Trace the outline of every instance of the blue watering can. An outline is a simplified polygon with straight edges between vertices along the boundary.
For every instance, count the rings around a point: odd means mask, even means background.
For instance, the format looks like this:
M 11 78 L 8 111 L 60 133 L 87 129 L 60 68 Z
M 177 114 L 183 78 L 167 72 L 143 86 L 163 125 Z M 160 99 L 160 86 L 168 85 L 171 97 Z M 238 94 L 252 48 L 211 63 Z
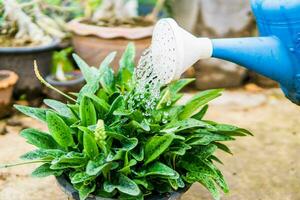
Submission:
M 205 59 L 213 57 L 222 59 L 236 63 L 278 82 L 286 96 L 293 102 L 300 105 L 300 0 L 251 0 L 252 10 L 256 19 L 258 27 L 260 33 L 260 37 L 221 39 L 197 38 L 181 28 L 177 24 L 173 19 L 163 19 L 158 22 L 154 30 L 152 42 L 152 50 L 155 57 L 169 66 L 170 76 L 165 79 L 168 80 L 179 78 L 182 73 L 199 59 Z

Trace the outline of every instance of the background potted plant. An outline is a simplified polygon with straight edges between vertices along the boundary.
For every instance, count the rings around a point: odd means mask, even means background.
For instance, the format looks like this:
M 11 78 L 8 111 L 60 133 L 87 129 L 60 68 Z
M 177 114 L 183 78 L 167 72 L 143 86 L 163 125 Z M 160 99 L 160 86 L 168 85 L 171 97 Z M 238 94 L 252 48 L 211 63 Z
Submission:
M 115 74 L 109 66 L 115 56 L 115 52 L 108 55 L 101 64 L 99 69 L 89 66 L 75 54 L 74 58 L 86 79 L 86 84 L 77 95 L 76 99 L 63 93 L 47 83 L 40 75 L 35 64 L 35 71 L 37 76 L 44 84 L 60 93 L 69 99 L 69 103 L 65 104 L 54 100 L 44 100 L 50 108 L 36 108 L 16 105 L 16 108 L 23 113 L 47 124 L 49 133 L 34 129 L 24 129 L 21 134 L 29 143 L 35 145 L 38 149 L 25 154 L 20 158 L 28 160 L 22 163 L 1 166 L 5 167 L 33 163 L 42 163 L 32 174 L 34 177 L 56 176 L 61 187 L 76 199 L 126 199 L 175 199 L 182 194 L 195 182 L 199 182 L 210 191 L 215 199 L 220 199 L 219 186 L 226 194 L 228 187 L 220 170 L 216 167 L 215 163 L 221 162 L 214 154 L 217 149 L 230 153 L 229 148 L 222 142 L 234 140 L 236 136 L 251 135 L 249 131 L 233 126 L 205 120 L 203 118 L 208 108 L 207 103 L 220 95 L 222 90 L 209 90 L 198 93 L 184 105 L 177 104 L 183 95 L 180 90 L 193 80 L 189 79 L 179 80 L 161 88 L 160 96 L 154 100 L 150 92 L 141 93 L 137 91 L 134 76 L 134 47 L 131 43 L 127 48 L 120 61 L 119 71 Z
M 79 70 L 75 70 L 73 63 L 69 58 L 73 50 L 70 46 L 69 48 L 63 49 L 64 50 L 54 52 L 52 60 L 53 65 L 52 68 L 52 74 L 47 76 L 46 77 L 46 81 L 61 91 L 65 93 L 69 93 L 72 92 L 74 93 L 79 92 L 84 83 L 84 78 Z M 67 100 L 62 96 L 60 95 L 56 92 L 48 88 L 46 88 L 46 93 L 48 97 L 58 100 Z
M 112 0 L 94 1 L 86 0 L 84 5 L 85 9 L 84 16 L 80 18 L 75 19 L 68 23 L 68 27 L 74 34 L 72 37 L 72 42 L 76 53 L 84 59 L 89 65 L 96 66 L 103 60 L 108 53 L 115 50 L 118 52 L 116 61 L 113 64 L 113 66 L 118 66 L 117 61 L 120 59 L 121 55 L 129 41 L 134 41 L 136 45 L 138 58 L 142 55 L 142 53 L 150 44 L 153 27 L 154 24 L 158 15 L 164 7 L 165 3 L 165 0 L 150 1 L 145 5 L 145 1 L 131 0 Z M 148 15 L 144 15 L 144 11 L 149 9 L 144 9 L 143 12 L 139 12 L 139 8 L 147 7 L 151 7 L 150 14 Z
M 17 84 L 15 92 L 19 96 L 23 94 L 26 94 L 28 98 L 34 98 L 41 93 L 41 86 L 37 80 L 32 78 L 34 74 L 32 70 L 32 62 L 35 58 L 41 65 L 41 74 L 44 76 L 50 73 L 51 65 L 51 59 L 53 50 L 58 48 L 61 40 L 67 36 L 64 26 L 63 20 L 55 16 L 51 10 L 53 7 L 46 1 L 40 1 L 32 0 L 26 1 L 4 0 L 0 2 L 0 69 L 6 69 L 14 71 L 20 76 L 20 82 Z

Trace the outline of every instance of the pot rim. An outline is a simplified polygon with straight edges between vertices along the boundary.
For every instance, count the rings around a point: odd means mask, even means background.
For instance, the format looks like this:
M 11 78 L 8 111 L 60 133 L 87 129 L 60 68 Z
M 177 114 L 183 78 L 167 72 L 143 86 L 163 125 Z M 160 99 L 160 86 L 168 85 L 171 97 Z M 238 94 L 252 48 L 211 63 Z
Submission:
M 79 71 L 74 71 L 70 72 L 64 73 L 67 74 L 75 75 L 76 78 L 72 80 L 62 81 L 64 82 L 55 80 L 54 76 L 53 74 L 46 76 L 46 81 L 50 84 L 54 86 L 70 86 L 82 83 L 85 80 L 81 72 Z
M 0 70 L 0 75 L 8 76 L 2 80 L 0 80 L 0 89 L 2 89 L 15 85 L 19 78 L 17 74 L 15 72 L 8 70 Z
M 78 35 L 85 36 L 92 35 L 96 36 L 100 38 L 107 39 L 122 38 L 136 40 L 151 37 L 154 27 L 154 25 L 142 27 L 134 27 L 130 28 L 124 27 L 104 27 L 93 25 L 82 23 L 80 19 L 74 19 L 67 23 L 67 25 L 68 29 Z
M 66 175 L 64 174 L 60 175 L 62 176 L 55 177 L 57 182 L 59 186 L 63 191 L 66 194 L 72 197 L 73 198 L 78 197 L 78 192 L 72 185 L 68 180 L 67 182 Z M 167 193 L 166 192 L 165 197 L 167 197 L 166 195 L 170 196 L 174 195 L 178 195 L 179 196 L 187 191 L 190 187 L 191 186 L 186 186 L 186 187 L 177 191 L 171 192 L 172 193 Z M 116 200 L 118 199 L 114 199 L 102 197 L 91 195 L 87 198 L 91 198 L 91 200 Z M 157 200 L 155 199 L 160 198 L 162 197 L 154 196 L 150 199 L 153 200 Z
M 25 47 L 27 46 L 21 47 L 0 47 L 0 54 L 3 53 L 9 54 L 22 53 L 27 53 L 42 52 L 56 49 L 59 45 L 61 41 L 60 39 L 55 38 L 51 43 L 44 45 L 35 46 L 31 46 Z

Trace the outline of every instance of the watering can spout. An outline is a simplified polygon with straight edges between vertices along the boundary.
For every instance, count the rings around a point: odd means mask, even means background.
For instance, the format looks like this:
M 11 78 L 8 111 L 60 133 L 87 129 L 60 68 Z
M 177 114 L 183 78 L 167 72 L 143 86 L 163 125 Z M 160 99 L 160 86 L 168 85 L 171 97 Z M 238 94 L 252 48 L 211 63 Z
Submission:
M 268 37 L 239 38 L 231 39 L 212 39 L 213 48 L 213 52 L 212 57 L 218 58 L 233 62 L 243 66 L 249 69 L 267 77 L 280 83 L 284 87 L 288 88 L 292 88 L 294 83 L 293 80 L 294 75 L 293 71 L 293 64 L 292 59 L 288 50 L 287 49 L 278 38 L 274 36 Z

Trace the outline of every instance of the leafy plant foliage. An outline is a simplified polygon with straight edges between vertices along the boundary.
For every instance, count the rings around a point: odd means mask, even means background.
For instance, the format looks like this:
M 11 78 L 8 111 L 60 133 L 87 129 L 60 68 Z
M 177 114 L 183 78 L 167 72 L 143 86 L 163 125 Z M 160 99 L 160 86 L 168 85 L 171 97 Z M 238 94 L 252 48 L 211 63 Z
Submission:
M 117 199 L 144 199 L 151 195 L 170 192 L 183 188 L 187 188 L 197 181 L 209 190 L 215 199 L 220 199 L 219 189 L 227 193 L 228 187 L 220 170 L 216 167 L 215 162 L 221 162 L 214 154 L 217 148 L 231 154 L 228 147 L 221 142 L 234 140 L 236 136 L 243 136 L 250 135 L 250 131 L 230 125 L 222 124 L 202 119 L 208 108 L 207 103 L 221 95 L 222 90 L 208 90 L 195 95 L 190 101 L 183 105 L 176 103 L 183 96 L 179 91 L 193 80 L 189 79 L 181 79 L 161 88 L 161 96 L 151 106 L 147 105 L 147 98 L 151 98 L 151 94 L 140 94 L 135 91 L 135 85 L 133 61 L 135 52 L 134 46 L 129 44 L 120 62 L 120 70 L 116 75 L 109 66 L 116 53 L 110 54 L 101 64 L 99 69 L 88 66 L 79 56 L 74 55 L 75 60 L 79 66 L 87 82 L 77 96 L 77 101 L 66 104 L 53 100 L 44 100 L 50 108 L 44 109 L 20 106 L 15 106 L 18 110 L 31 117 L 38 119 L 47 124 L 49 133 L 33 129 L 26 129 L 20 134 L 31 144 L 39 148 L 20 157 L 30 162 L 31 160 L 43 163 L 31 174 L 36 177 L 43 177 L 51 175 L 58 176 L 64 175 L 78 191 L 82 200 L 86 199 L 90 194 Z

